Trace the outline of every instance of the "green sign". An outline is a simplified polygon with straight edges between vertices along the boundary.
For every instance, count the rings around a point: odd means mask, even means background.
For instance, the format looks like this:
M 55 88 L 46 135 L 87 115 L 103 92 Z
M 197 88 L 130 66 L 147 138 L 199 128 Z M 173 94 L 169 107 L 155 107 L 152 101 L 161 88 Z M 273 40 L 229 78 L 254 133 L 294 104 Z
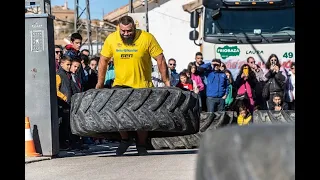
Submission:
M 222 47 L 218 47 L 217 49 L 217 53 L 219 53 L 222 59 L 225 59 L 231 56 L 239 56 L 240 52 L 240 49 L 236 46 L 226 46 Z
M 284 58 L 293 58 L 294 55 L 293 52 L 285 52 L 283 55 Z

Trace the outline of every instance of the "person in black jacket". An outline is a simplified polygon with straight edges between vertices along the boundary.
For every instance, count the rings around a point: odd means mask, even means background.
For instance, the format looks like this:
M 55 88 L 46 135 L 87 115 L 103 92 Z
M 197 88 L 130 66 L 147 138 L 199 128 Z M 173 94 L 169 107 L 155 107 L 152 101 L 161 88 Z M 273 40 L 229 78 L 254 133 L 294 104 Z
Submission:
M 280 94 L 278 94 L 276 93 L 273 97 L 272 101 L 273 102 L 269 103 L 269 110 L 281 111 L 282 110 L 288 110 L 289 108 L 288 109 L 288 105 L 287 103 L 283 101 L 283 99 Z
M 94 89 L 98 81 L 98 72 L 97 68 L 98 62 L 96 58 L 91 58 L 89 62 L 89 66 L 90 68 L 91 69 L 87 70 L 88 74 L 88 78 L 87 85 L 85 90 L 92 89 Z
M 81 70 L 81 60 L 80 58 L 76 58 L 72 60 L 71 65 L 70 71 L 71 73 L 71 79 L 72 95 L 83 92 L 83 86 L 82 86 L 80 77 L 78 75 L 78 71 Z M 72 140 L 71 148 L 74 149 L 88 149 L 88 147 L 83 145 L 83 140 L 84 136 L 82 139 L 78 136 L 73 134 L 70 134 L 70 137 Z
M 70 70 L 71 64 L 71 58 L 67 56 L 62 56 L 61 61 L 58 71 L 56 73 L 56 88 L 58 100 L 58 115 L 60 120 L 61 118 L 61 122 L 59 126 L 59 135 L 60 149 L 63 150 L 67 150 L 69 145 L 68 143 L 69 139 L 69 130 L 70 118 L 69 120 L 70 115 L 70 111 L 71 97 L 73 93 L 72 89 L 71 78 Z
M 83 92 L 83 87 L 81 83 L 81 80 L 79 76 L 78 71 L 80 70 L 81 66 L 81 60 L 79 59 L 73 59 L 71 63 L 71 67 L 70 69 L 72 80 L 72 85 L 74 90 L 73 94 Z
M 275 54 L 271 54 L 265 66 L 268 71 L 265 76 L 267 80 L 266 84 L 265 85 L 263 95 L 266 101 L 267 101 L 267 105 L 269 108 L 269 105 L 272 101 L 273 97 L 276 93 L 280 95 L 282 97 L 284 97 L 284 94 L 286 82 L 286 76 L 282 73 L 286 73 L 281 70 L 280 69 L 281 66 L 277 56 Z

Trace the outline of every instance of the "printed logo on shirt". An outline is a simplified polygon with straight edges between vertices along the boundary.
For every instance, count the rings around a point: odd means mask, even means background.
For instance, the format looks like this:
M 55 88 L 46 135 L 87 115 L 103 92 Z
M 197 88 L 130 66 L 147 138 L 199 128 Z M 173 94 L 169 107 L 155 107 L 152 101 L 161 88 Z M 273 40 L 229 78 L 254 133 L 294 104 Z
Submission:
M 138 50 L 136 49 L 116 49 L 116 52 L 138 52 Z
M 133 57 L 133 54 L 122 54 L 120 55 L 121 59 L 128 59 Z

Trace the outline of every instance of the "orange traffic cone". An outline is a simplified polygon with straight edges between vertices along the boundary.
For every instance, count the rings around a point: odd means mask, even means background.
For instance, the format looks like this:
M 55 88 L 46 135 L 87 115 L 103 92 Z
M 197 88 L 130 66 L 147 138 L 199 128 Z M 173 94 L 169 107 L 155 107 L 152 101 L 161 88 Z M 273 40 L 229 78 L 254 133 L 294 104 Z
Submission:
M 25 156 L 28 157 L 37 157 L 41 155 L 38 153 L 36 153 L 35 147 L 32 135 L 31 134 L 30 124 L 29 117 L 25 117 Z

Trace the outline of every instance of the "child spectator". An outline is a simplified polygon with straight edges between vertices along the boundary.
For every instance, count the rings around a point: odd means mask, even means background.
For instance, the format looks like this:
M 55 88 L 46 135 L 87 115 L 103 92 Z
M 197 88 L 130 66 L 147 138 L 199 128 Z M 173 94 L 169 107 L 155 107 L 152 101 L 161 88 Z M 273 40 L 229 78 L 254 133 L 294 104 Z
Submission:
M 90 89 L 94 89 L 97 83 L 98 79 L 98 75 L 97 66 L 98 62 L 96 58 L 91 58 L 89 62 L 89 65 L 90 69 L 88 71 L 88 80 L 87 85 L 85 89 L 86 90 Z
M 56 86 L 58 101 L 58 115 L 60 120 L 61 118 L 61 122 L 59 126 L 59 138 L 60 148 L 61 150 L 65 150 L 69 149 L 69 145 L 70 127 L 70 118 L 69 120 L 70 114 L 70 109 L 71 97 L 73 93 L 72 90 L 71 78 L 70 69 L 71 65 L 71 61 L 70 57 L 66 56 L 62 56 L 60 66 L 56 74 Z
M 188 72 L 192 81 L 196 84 L 196 86 L 199 90 L 199 92 L 204 91 L 204 85 L 201 78 L 198 74 L 196 70 L 196 66 L 194 62 L 190 62 L 192 63 L 189 63 L 188 68 Z
M 229 82 L 228 89 L 228 94 L 225 100 L 225 108 L 226 110 L 230 110 L 232 104 L 234 100 L 234 98 L 236 95 L 236 91 L 234 87 L 234 81 L 232 75 L 232 73 L 228 70 L 227 69 L 224 71 L 226 75 Z
M 288 109 L 288 104 L 282 100 L 282 98 L 280 94 L 276 93 L 277 94 L 274 94 L 272 101 L 272 103 L 269 103 L 269 110 L 279 111 L 284 110 L 288 110 L 289 108 Z
M 79 78 L 78 74 L 79 76 L 78 71 L 79 71 L 81 67 L 82 69 L 81 64 L 81 60 L 79 59 L 73 59 L 71 63 L 71 67 L 70 70 L 72 78 L 72 82 L 73 82 L 72 84 L 74 88 L 74 90 L 73 94 L 83 92 L 80 76 Z
M 185 90 L 192 91 L 193 91 L 193 86 L 190 82 L 190 80 L 188 83 L 188 77 L 186 73 L 180 73 L 180 80 L 177 85 L 177 87 L 178 87 Z
M 248 123 L 252 123 L 252 116 L 248 108 L 244 105 L 240 105 L 239 107 L 239 111 L 238 115 L 239 114 L 237 119 L 237 123 L 239 126 L 248 125 L 250 124 Z

